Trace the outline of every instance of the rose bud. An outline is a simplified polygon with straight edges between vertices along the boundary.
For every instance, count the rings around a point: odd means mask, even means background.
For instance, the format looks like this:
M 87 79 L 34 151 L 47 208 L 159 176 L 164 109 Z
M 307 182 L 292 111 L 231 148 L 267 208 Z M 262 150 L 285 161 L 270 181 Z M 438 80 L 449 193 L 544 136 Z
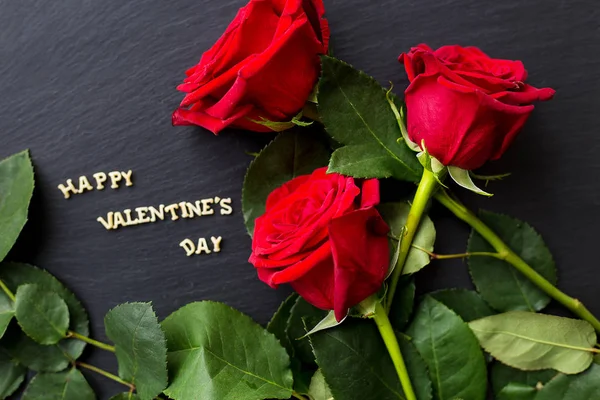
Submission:
M 300 111 L 312 92 L 320 71 L 320 56 L 328 51 L 329 31 L 322 0 L 251 0 L 246 6 L 240 9 L 236 17 L 216 44 L 204 54 L 198 64 L 187 71 L 184 83 L 178 86 L 178 90 L 187 93 L 172 118 L 173 125 L 199 125 L 217 134 L 229 126 L 254 131 L 271 131 L 268 127 L 253 122 L 263 119 L 275 122 L 290 121 Z
M 347 314 L 348 310 L 380 289 L 388 271 L 389 261 L 388 227 L 375 207 L 379 202 L 379 182 L 373 179 L 360 182 L 336 173 L 326 174 L 327 168 L 321 168 L 308 175 L 297 177 L 272 192 L 267 199 L 265 214 L 256 219 L 250 262 L 257 268 L 259 279 L 275 288 L 280 284 L 288 283 L 307 301 L 318 308 L 335 311 L 336 320 L 341 321 Z
M 538 89 L 526 83 L 527 73 L 521 61 L 493 59 L 475 47 L 445 46 L 434 51 L 424 43 L 399 56 L 399 61 L 404 64 L 410 83 L 404 94 L 407 110 L 407 127 L 409 138 L 420 146 L 424 142 L 427 152 L 445 165 L 471 170 L 481 167 L 484 163 L 501 157 L 523 126 L 534 108 L 531 102 L 550 100 L 556 92 L 550 88 Z

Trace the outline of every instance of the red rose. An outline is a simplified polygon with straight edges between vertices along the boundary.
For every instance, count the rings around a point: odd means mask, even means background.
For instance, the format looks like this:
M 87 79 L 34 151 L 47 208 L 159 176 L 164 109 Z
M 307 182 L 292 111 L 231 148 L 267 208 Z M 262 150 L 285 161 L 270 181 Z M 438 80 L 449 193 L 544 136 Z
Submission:
M 184 83 L 178 86 L 178 90 L 187 93 L 180 106 L 173 114 L 173 125 L 200 125 L 216 134 L 228 126 L 257 131 L 269 131 L 270 129 L 250 121 L 265 118 L 271 121 L 288 121 L 300 111 L 313 90 L 320 71 L 319 55 L 327 53 L 329 37 L 328 23 L 324 16 L 323 0 L 252 0 L 239 11 L 236 17 L 216 44 L 202 56 L 199 64 L 188 70 Z
M 407 128 L 410 139 L 419 145 L 424 140 L 427 151 L 445 165 L 470 170 L 478 168 L 487 161 L 497 159 L 504 153 L 524 124 L 534 108 L 531 102 L 551 99 L 556 91 L 550 88 L 538 89 L 525 83 L 528 74 L 521 61 L 492 59 L 476 47 L 445 46 L 434 51 L 426 45 L 421 44 L 398 58 L 404 64 L 410 83 L 405 93 L 407 112 Z
M 379 203 L 379 182 L 375 179 L 362 181 L 362 185 L 351 178 L 336 173 L 326 174 L 327 168 L 320 168 L 310 175 L 301 176 L 290 181 L 271 193 L 267 199 L 266 212 L 256 220 L 250 262 L 257 268 L 259 279 L 273 287 L 288 282 L 306 301 L 321 309 L 334 310 L 338 322 L 345 317 L 349 309 L 380 289 L 389 268 L 389 258 L 387 233 L 389 229 L 374 206 Z

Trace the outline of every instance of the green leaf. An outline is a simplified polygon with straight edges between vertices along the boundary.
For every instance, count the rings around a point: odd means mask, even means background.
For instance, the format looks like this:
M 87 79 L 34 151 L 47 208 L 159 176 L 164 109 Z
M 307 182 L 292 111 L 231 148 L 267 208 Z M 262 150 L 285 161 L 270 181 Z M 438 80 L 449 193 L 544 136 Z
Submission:
M 463 321 L 468 322 L 495 314 L 497 313 L 489 307 L 477 292 L 465 289 L 446 289 L 430 293 L 431 297 L 445 305 L 459 315 Z
M 275 189 L 294 178 L 303 175 L 310 174 L 316 169 L 327 165 L 330 154 L 327 144 L 313 133 L 306 131 L 300 132 L 285 132 L 278 135 L 273 142 L 266 146 L 250 165 L 245 178 L 242 193 L 242 205 L 244 220 L 248 231 L 252 236 L 255 219 L 264 214 L 267 197 Z
M 400 238 L 405 227 L 407 218 L 410 211 L 410 206 L 406 203 L 385 203 L 378 206 L 378 209 L 387 223 L 390 227 L 391 233 L 395 238 Z M 428 216 L 424 215 L 413 241 L 413 245 L 418 246 L 428 251 L 433 252 L 436 235 L 435 226 Z M 431 259 L 429 255 L 425 252 L 416 248 L 412 248 L 409 253 L 405 264 L 402 273 L 406 275 L 415 273 L 429 264 Z M 395 241 L 391 241 L 394 250 L 398 245 Z
M 393 327 L 396 331 L 403 331 L 411 316 L 414 304 L 416 288 L 414 281 L 414 278 L 405 276 L 399 280 L 398 288 L 394 297 L 389 316 L 391 322 Z
M 35 284 L 26 284 L 18 287 L 15 304 L 15 315 L 21 328 L 26 334 L 37 342 L 44 345 L 50 345 L 55 344 L 66 337 L 69 324 L 69 317 L 68 308 L 65 302 L 60 296 L 53 292 L 45 290 L 41 287 Z
M 0 350 L 0 399 L 4 399 L 11 395 L 18 389 L 25 379 L 27 371 L 27 369 Z
M 167 350 L 165 336 L 151 305 L 147 303 L 127 303 L 116 307 L 107 313 L 105 320 L 105 326 L 107 337 L 115 343 L 117 360 L 119 365 L 119 375 L 122 379 L 135 385 L 139 397 L 143 400 L 151 400 L 162 392 L 166 387 L 168 382 L 167 367 Z
M 376 173 L 378 178 L 389 173 L 396 178 L 413 182 L 420 179 L 423 170 L 414 154 L 406 145 L 403 140 L 398 141 L 402 135 L 395 116 L 386 97 L 386 91 L 377 81 L 346 63 L 328 56 L 322 56 L 322 76 L 319 83 L 318 98 L 318 109 L 326 130 L 335 140 L 347 146 L 364 146 L 365 153 L 360 154 L 357 148 L 338 153 L 333 163 L 334 169 L 344 165 L 348 172 L 354 171 L 363 177 L 370 172 Z M 384 157 L 388 157 L 391 161 L 384 161 Z M 360 172 L 363 168 L 369 172 Z M 351 158 L 358 155 L 359 159 Z M 394 168 L 393 163 L 399 164 Z
M 299 296 L 295 293 L 293 293 L 283 302 L 266 327 L 267 331 L 274 334 L 284 347 L 288 350 L 288 354 L 293 358 L 293 349 L 287 333 L 288 322 L 291 315 L 292 308 L 296 303 Z
M 133 393 L 122 393 L 120 394 L 119 394 L 110 398 L 110 400 L 141 400 L 139 396 Z
M 305 364 L 311 365 L 315 365 L 315 359 L 310 342 L 306 334 L 312 329 L 321 321 L 326 317 L 328 312 L 317 308 L 313 306 L 300 297 L 299 297 L 291 310 L 291 314 L 288 323 L 287 333 L 294 351 L 293 356 Z
M 392 158 L 386 150 L 377 143 L 370 143 L 344 146 L 334 151 L 331 158 L 328 171 L 350 176 L 357 178 L 386 178 L 400 176 L 405 172 L 404 166 Z
M 0 233 L 0 262 L 4 259 L 15 243 L 27 220 L 28 210 L 34 187 L 34 175 L 33 168 L 28 151 L 24 151 L 8 158 L 0 162 Z
M 560 375 L 550 381 L 536 396 L 535 400 L 587 400 L 600 399 L 600 365 L 593 364 L 588 370 L 581 374 L 575 375 Z
M 536 388 L 526 385 L 518 383 L 513 383 L 511 382 L 502 389 L 499 393 L 497 397 L 498 400 L 533 400 L 538 392 Z
M 501 312 L 515 310 L 539 311 L 549 303 L 550 298 L 512 266 L 504 261 L 490 257 L 471 257 L 468 261 L 472 278 L 474 283 L 484 300 L 497 310 Z M 552 256 L 539 234 L 529 225 L 516 219 L 503 215 L 487 212 L 480 212 L 480 218 L 486 224 L 518 255 L 534 269 L 552 283 L 556 285 L 556 267 Z M 469 240 L 467 252 L 496 252 L 477 232 L 473 231 Z
M 317 361 L 335 399 L 352 400 L 376 399 L 381 400 L 406 398 L 404 394 L 394 367 L 384 344 L 373 321 L 352 319 L 336 329 L 320 332 L 310 337 Z M 415 348 L 403 338 L 399 338 L 402 353 L 405 359 L 411 380 L 418 400 L 431 400 L 431 383 L 428 376 L 426 367 Z
M 539 385 L 543 385 L 557 375 L 557 371 L 551 370 L 529 371 L 524 371 L 512 368 L 499 362 L 494 362 L 491 368 L 491 381 L 494 392 L 497 396 L 501 390 L 511 383 L 516 383 L 529 386 L 534 388 Z
M 0 291 L 0 339 L 2 338 L 8 326 L 14 315 L 14 306 L 12 302 L 4 292 Z
M 74 339 L 61 340 L 58 344 L 49 346 L 40 345 L 19 330 L 9 329 L 0 342 L 1 346 L 5 348 L 8 353 L 22 364 L 35 371 L 55 372 L 64 370 L 69 365 L 70 359 L 76 360 L 81 356 L 86 344 L 81 341 Z M 69 329 L 85 336 L 89 336 L 89 325 L 86 312 L 76 297 L 48 272 L 27 264 L 13 263 L 1 263 L 0 268 L 0 277 L 13 292 L 22 284 L 36 284 L 45 290 L 54 292 L 65 301 L 68 307 L 70 318 L 70 324 Z
M 494 195 L 484 191 L 475 185 L 471 178 L 469 171 L 453 166 L 448 166 L 448 170 L 449 174 L 454 181 L 460 186 L 477 194 L 490 197 Z
M 23 395 L 22 400 L 95 400 L 96 396 L 82 374 L 76 368 L 69 371 L 57 373 L 41 373 L 35 376 L 29 384 Z
M 468 325 L 478 338 L 482 347 L 498 360 L 510 366 L 524 370 L 554 369 L 569 374 L 575 374 L 587 369 L 592 362 L 593 356 L 592 350 L 596 342 L 596 335 L 592 326 L 585 321 L 520 311 L 515 311 L 483 318 L 472 322 Z
M 255 400 L 267 398 L 287 399 L 291 397 L 293 381 L 289 356 L 274 335 L 268 332 L 245 315 L 221 303 L 204 301 L 187 305 L 170 315 L 162 324 L 167 340 L 170 379 L 171 385 L 163 392 L 175 400 L 199 399 L 208 400 Z
M 472 400 L 482 400 L 486 398 L 487 374 L 485 360 L 476 338 L 465 323 L 450 309 L 430 296 L 426 296 L 417 309 L 414 319 L 408 329 L 407 334 L 412 337 L 414 344 L 428 366 L 430 375 L 434 388 L 435 398 L 441 400 L 460 398 Z
M 310 385 L 308 393 L 312 400 L 334 400 L 333 396 L 321 370 L 317 370 L 317 371 L 313 376 Z

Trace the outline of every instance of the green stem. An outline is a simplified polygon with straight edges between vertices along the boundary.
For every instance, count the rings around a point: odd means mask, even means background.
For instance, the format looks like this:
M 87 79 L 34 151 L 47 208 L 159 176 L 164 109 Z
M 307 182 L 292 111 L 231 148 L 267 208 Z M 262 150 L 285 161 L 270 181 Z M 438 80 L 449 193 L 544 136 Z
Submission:
M 130 383 L 125 381 L 117 376 L 110 373 L 97 367 L 82 362 L 78 362 L 75 364 L 79 367 L 92 371 L 101 375 L 109 379 L 126 386 L 132 391 L 135 390 L 135 386 Z
M 417 399 L 402 355 L 397 338 L 387 315 L 387 312 L 383 306 L 378 302 L 377 302 L 374 319 L 394 365 L 400 381 L 403 390 L 407 400 L 415 400 Z
M 16 298 L 15 296 L 5 284 L 1 279 L 0 282 L 0 287 L 2 290 L 13 303 L 15 302 Z
M 68 331 L 67 334 L 66 338 L 71 338 L 79 340 L 89 344 L 101 349 L 114 353 L 116 351 L 115 347 L 95 340 L 72 331 Z
M 501 254 L 492 252 L 471 252 L 455 254 L 438 254 L 431 252 L 424 248 L 420 246 L 412 244 L 412 247 L 425 253 L 429 255 L 433 259 L 440 260 L 459 259 L 472 257 L 479 256 L 484 256 L 498 258 L 503 259 L 503 256 Z
M 292 398 L 293 397 L 299 400 L 308 400 L 305 397 L 298 393 L 294 391 L 292 394 Z
M 437 179 L 431 171 L 424 169 L 423 175 L 412 203 L 400 243 L 400 250 L 398 260 L 395 268 L 391 276 L 386 305 L 387 310 L 389 313 L 398 284 L 415 235 L 417 231 L 427 204 L 438 186 Z
M 588 322 L 594 327 L 596 331 L 600 332 L 600 322 L 580 301 L 569 296 L 561 291 L 531 267 L 505 244 L 502 239 L 461 203 L 453 198 L 445 191 L 439 191 L 435 196 L 436 200 L 447 208 L 459 218 L 468 224 L 483 237 L 487 240 L 490 245 L 498 252 L 498 257 L 511 265 L 528 278 L 533 283 L 552 298 L 560 303 L 582 319 Z

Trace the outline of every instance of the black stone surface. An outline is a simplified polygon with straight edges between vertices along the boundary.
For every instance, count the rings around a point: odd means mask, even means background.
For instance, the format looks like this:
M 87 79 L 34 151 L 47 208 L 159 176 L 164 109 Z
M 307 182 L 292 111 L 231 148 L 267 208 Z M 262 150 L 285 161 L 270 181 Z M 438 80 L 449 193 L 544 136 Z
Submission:
M 0 159 L 25 148 L 31 149 L 37 176 L 36 190 L 29 223 L 10 259 L 34 263 L 51 271 L 77 294 L 89 311 L 94 337 L 104 341 L 103 316 L 112 307 L 125 301 L 152 301 L 161 319 L 188 302 L 205 299 L 224 301 L 265 323 L 287 293 L 285 289 L 274 291 L 259 282 L 247 260 L 250 244 L 242 222 L 239 199 L 244 172 L 251 159 L 245 152 L 259 150 L 271 135 L 226 131 L 219 138 L 199 128 L 171 128 L 169 116 L 182 97 L 175 89 L 186 71 L 221 34 L 244 0 L 123 1 L 119 0 L 0 1 Z M 486 168 L 492 172 L 514 172 L 510 178 L 488 188 L 496 194 L 491 200 L 461 193 L 466 202 L 527 220 L 543 234 L 559 265 L 560 286 L 586 303 L 598 315 L 600 311 L 597 247 L 600 218 L 600 94 L 600 11 L 595 1 L 530 0 L 526 1 L 414 0 L 325 0 L 333 35 L 333 54 L 369 72 L 382 82 L 393 80 L 399 90 L 406 85 L 405 74 L 395 58 L 403 51 L 422 41 L 435 47 L 452 43 L 478 46 L 495 57 L 522 59 L 529 71 L 531 84 L 558 89 L 554 101 L 540 105 L 505 159 Z M 236 214 L 131 227 L 108 232 L 95 219 L 111 210 L 213 197 L 233 197 Z M 133 169 L 136 186 L 115 191 L 91 192 L 65 201 L 56 186 L 64 180 L 98 172 Z M 462 261 L 435 264 L 419 275 L 420 291 L 470 284 Z M 438 207 L 432 211 L 439 230 L 438 252 L 459 252 L 465 248 L 468 229 Z M 187 259 L 178 244 L 182 239 L 223 235 L 223 253 Z M 84 360 L 115 372 L 114 357 L 97 350 L 86 350 Z M 86 374 L 102 400 L 123 389 L 100 377 Z

